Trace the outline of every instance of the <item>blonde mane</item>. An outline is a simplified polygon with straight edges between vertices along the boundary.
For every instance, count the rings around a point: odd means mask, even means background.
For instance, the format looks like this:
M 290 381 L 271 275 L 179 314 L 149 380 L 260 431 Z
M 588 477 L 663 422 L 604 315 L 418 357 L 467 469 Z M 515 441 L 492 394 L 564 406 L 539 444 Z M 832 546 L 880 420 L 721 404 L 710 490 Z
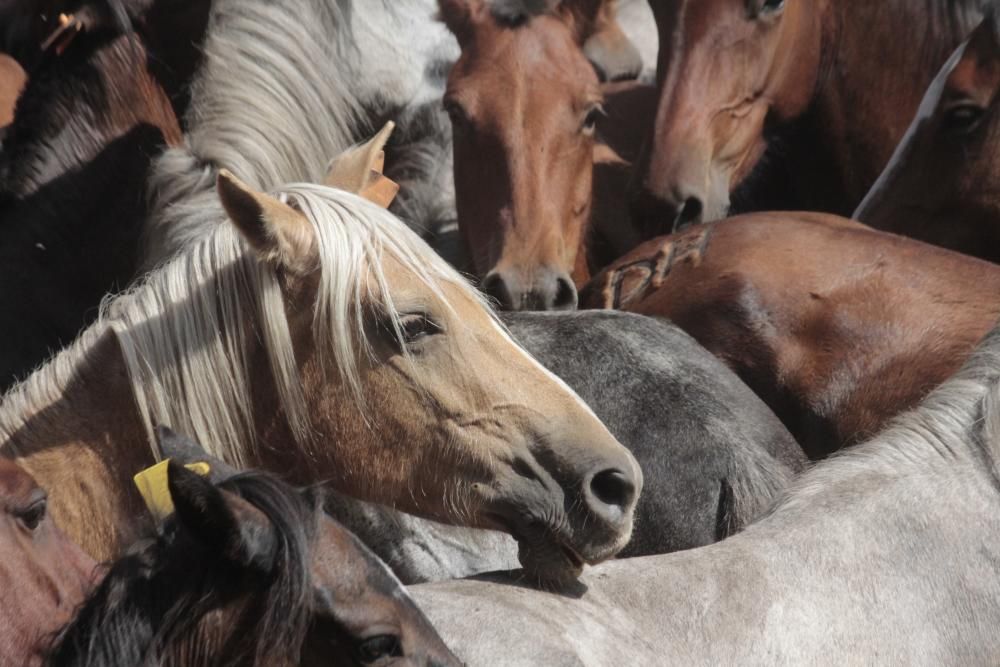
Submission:
M 159 457 L 152 428 L 159 423 L 167 424 L 203 443 L 211 454 L 237 465 L 245 464 L 255 445 L 247 355 L 255 338 L 263 344 L 280 401 L 300 448 L 311 448 L 310 423 L 304 404 L 282 293 L 274 269 L 259 260 L 233 225 L 220 221 L 208 235 L 124 293 L 106 301 L 99 320 L 76 343 L 7 395 L 0 411 L 0 434 L 11 435 L 30 415 L 55 401 L 94 342 L 109 330 L 115 333 L 128 369 L 136 404 L 155 455 Z M 384 257 L 392 256 L 431 292 L 444 301 L 439 285 L 442 281 L 457 285 L 478 301 L 478 293 L 394 215 L 354 195 L 339 190 L 308 184 L 295 184 L 274 194 L 299 208 L 316 230 L 320 270 L 312 330 L 326 371 L 339 379 L 361 399 L 358 357 L 369 349 L 362 315 L 365 302 L 384 308 L 399 333 L 397 313 L 382 266 Z

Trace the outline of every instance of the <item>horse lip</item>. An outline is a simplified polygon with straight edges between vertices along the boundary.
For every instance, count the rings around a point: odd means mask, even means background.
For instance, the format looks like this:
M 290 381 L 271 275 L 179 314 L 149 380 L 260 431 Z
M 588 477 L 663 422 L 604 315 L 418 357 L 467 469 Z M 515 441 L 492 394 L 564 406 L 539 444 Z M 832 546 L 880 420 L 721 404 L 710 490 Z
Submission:
M 552 540 L 570 564 L 577 569 L 582 569 L 587 561 L 573 548 L 563 541 L 556 530 L 552 529 L 549 525 L 542 523 L 538 523 L 534 525 L 543 528 L 548 537 Z M 489 512 L 483 516 L 511 535 L 519 544 L 525 542 L 527 538 L 522 531 L 517 528 L 516 521 L 497 512 Z

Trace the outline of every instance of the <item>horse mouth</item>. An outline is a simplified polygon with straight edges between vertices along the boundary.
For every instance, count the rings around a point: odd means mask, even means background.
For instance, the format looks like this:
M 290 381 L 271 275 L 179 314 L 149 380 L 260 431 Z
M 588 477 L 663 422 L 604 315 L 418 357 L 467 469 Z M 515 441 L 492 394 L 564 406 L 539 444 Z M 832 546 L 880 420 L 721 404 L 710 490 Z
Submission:
M 586 561 L 577 551 L 562 539 L 558 530 L 545 523 L 530 519 L 521 523 L 501 514 L 489 513 L 485 517 L 515 539 L 518 545 L 518 558 L 526 575 L 536 581 L 541 587 L 557 589 L 568 585 L 576 581 L 582 572 Z

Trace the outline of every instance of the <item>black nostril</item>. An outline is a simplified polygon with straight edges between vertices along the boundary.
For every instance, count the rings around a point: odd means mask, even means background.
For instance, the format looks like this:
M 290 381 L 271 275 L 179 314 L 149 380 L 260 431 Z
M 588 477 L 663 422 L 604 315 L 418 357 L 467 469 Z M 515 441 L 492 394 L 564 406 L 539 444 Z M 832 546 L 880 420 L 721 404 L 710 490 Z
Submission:
M 696 197 L 687 197 L 680 209 L 674 222 L 673 232 L 676 232 L 691 224 L 701 222 L 703 207 L 702 201 Z
M 578 294 L 575 285 L 568 279 L 560 276 L 557 280 L 557 287 L 553 307 L 554 310 L 576 310 L 578 303 Z
M 624 473 L 616 469 L 609 469 L 597 473 L 591 480 L 591 490 L 596 498 L 606 505 L 624 508 L 631 504 L 634 499 L 636 491 L 634 482 Z
M 491 273 L 485 277 L 481 284 L 482 291 L 493 298 L 498 302 L 501 309 L 510 311 L 513 307 L 513 300 L 509 289 L 506 282 L 500 274 L 496 273 Z

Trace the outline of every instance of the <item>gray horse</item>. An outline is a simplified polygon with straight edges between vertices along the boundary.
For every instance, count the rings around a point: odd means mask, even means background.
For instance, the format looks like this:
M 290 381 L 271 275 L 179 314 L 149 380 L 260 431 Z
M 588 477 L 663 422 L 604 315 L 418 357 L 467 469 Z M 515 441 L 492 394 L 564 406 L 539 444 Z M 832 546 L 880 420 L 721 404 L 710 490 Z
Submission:
M 676 326 L 661 320 L 610 311 L 589 311 L 578 313 L 510 313 L 503 317 L 513 336 L 544 365 L 563 379 L 586 401 L 617 438 L 630 449 L 644 470 L 644 490 L 637 509 L 635 529 L 625 555 L 659 554 L 713 543 L 741 529 L 772 503 L 806 461 L 796 442 L 766 406 L 729 370 Z M 457 578 L 487 571 L 517 568 L 516 545 L 507 535 L 445 526 L 347 499 L 329 504 L 328 511 L 387 561 L 405 583 Z
M 586 572 L 577 589 L 562 595 L 531 590 L 503 577 L 414 587 L 415 597 L 455 652 L 472 665 L 835 664 L 1000 664 L 1000 325 L 991 332 L 961 372 L 929 395 L 919 408 L 903 416 L 877 438 L 818 465 L 803 475 L 783 501 L 764 519 L 722 543 L 683 553 L 610 562 Z

